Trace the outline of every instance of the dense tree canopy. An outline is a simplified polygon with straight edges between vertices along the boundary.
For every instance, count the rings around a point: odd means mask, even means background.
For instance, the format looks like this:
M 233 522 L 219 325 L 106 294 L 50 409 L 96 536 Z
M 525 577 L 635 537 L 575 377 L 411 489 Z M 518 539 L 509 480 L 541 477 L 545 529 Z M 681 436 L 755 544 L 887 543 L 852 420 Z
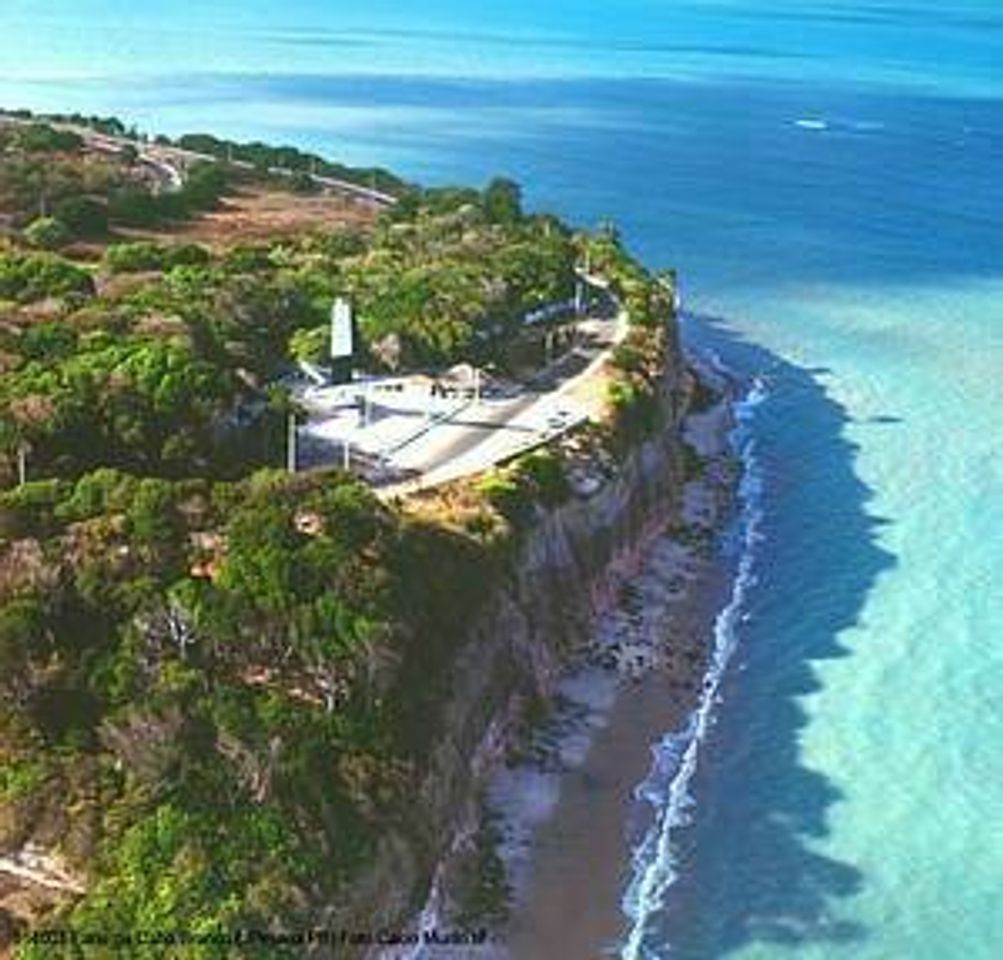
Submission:
M 331 300 L 346 295 L 356 307 L 363 365 L 437 369 L 464 359 L 504 366 L 528 311 L 572 296 L 575 263 L 586 249 L 593 269 L 608 276 L 634 324 L 614 357 L 613 420 L 624 436 L 641 437 L 657 425 L 659 380 L 669 353 L 671 292 L 630 261 L 613 233 L 576 237 L 556 218 L 525 213 L 517 184 L 497 178 L 484 189 L 409 190 L 395 178 L 376 184 L 402 191 L 402 200 L 371 226 L 214 247 L 118 238 L 91 244 L 84 262 L 31 248 L 57 246 L 58 223 L 76 237 L 188 216 L 216 205 L 230 186 L 221 164 L 195 166 L 183 190 L 156 194 L 124 166 L 50 153 L 43 165 L 29 149 L 0 154 L 0 208 L 29 233 L 0 249 L 0 841 L 15 847 L 42 822 L 59 824 L 56 841 L 71 867 L 88 872 L 88 890 L 52 922 L 81 928 L 210 930 L 296 919 L 337 899 L 388 832 L 416 829 L 408 810 L 438 731 L 456 649 L 504 555 L 506 532 L 570 494 L 561 458 L 540 449 L 487 478 L 462 523 L 430 523 L 385 506 L 362 484 L 339 472 L 279 473 L 288 400 L 275 381 L 299 358 L 325 358 Z M 304 171 L 317 159 L 283 148 L 191 138 L 190 149 Z M 117 120 L 78 118 L 113 132 L 127 132 Z M 129 954 L 151 960 L 161 954 L 152 946 Z M 278 947 L 240 955 L 283 956 Z M 20 960 L 45 955 L 26 945 Z M 208 946 L 191 956 L 219 956 Z
M 0 797 L 7 829 L 21 829 L 41 802 L 68 806 L 75 839 L 67 848 L 72 862 L 87 861 L 95 882 L 67 919 L 80 929 L 99 924 L 127 930 L 165 918 L 174 926 L 266 926 L 277 915 L 294 924 L 306 891 L 334 898 L 390 825 L 398 824 L 434 727 L 436 681 L 415 685 L 413 679 L 447 656 L 457 634 L 441 627 L 466 614 L 440 578 L 448 570 L 453 584 L 484 575 L 489 558 L 441 531 L 405 524 L 360 485 L 339 474 L 291 478 L 277 472 L 262 472 L 238 483 L 169 482 L 100 467 L 72 482 L 36 482 L 0 496 L 0 528 L 23 557 L 17 568 L 0 568 L 0 686 L 7 712 L 0 727 Z

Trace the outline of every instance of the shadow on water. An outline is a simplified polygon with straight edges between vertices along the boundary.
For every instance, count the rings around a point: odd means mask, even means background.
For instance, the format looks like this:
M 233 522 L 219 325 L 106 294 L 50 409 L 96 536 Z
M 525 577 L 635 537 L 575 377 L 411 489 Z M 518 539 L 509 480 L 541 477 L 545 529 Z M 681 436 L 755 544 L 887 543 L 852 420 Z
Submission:
M 647 940 L 659 956 L 657 944 L 671 943 L 673 958 L 719 958 L 754 944 L 774 946 L 778 955 L 801 956 L 803 951 L 864 939 L 868 931 L 845 916 L 845 900 L 861 892 L 867 879 L 855 865 L 818 850 L 818 841 L 827 836 L 833 807 L 851 800 L 822 771 L 805 766 L 800 740 L 810 720 L 802 698 L 821 689 L 818 663 L 859 653 L 847 647 L 843 633 L 858 622 L 868 594 L 880 574 L 895 565 L 895 558 L 877 544 L 877 532 L 885 521 L 868 514 L 872 492 L 855 473 L 856 446 L 844 435 L 850 417 L 827 394 L 818 372 L 797 368 L 760 347 L 744 342 L 718 318 L 696 317 L 686 329 L 693 346 L 713 348 L 742 377 L 764 376 L 771 393 L 756 415 L 757 458 L 765 478 L 765 538 L 757 549 L 756 584 L 747 596 L 746 614 L 714 730 L 703 750 L 699 772 L 691 786 L 696 802 L 693 826 L 678 835 L 681 875 Z

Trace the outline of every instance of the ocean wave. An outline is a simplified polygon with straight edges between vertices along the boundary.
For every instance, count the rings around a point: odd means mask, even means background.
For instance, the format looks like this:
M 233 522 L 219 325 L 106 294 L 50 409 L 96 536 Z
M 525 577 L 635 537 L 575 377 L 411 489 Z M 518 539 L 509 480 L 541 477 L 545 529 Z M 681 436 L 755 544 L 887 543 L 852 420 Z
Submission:
M 698 765 L 700 747 L 713 723 L 714 708 L 720 701 L 718 690 L 737 642 L 737 626 L 742 620 L 747 594 L 756 581 L 753 571 L 756 545 L 762 538 L 762 477 L 750 425 L 757 407 L 768 396 L 765 382 L 757 379 L 745 397 L 735 404 L 736 425 L 731 436 L 731 444 L 744 465 L 738 494 L 741 507 L 735 535 L 739 558 L 731 595 L 715 621 L 711 660 L 704 677 L 699 702 L 682 729 L 668 733 L 652 747 L 653 761 L 649 774 L 635 790 L 635 798 L 650 805 L 654 812 L 652 822 L 633 852 L 631 875 L 621 906 L 631 925 L 621 949 L 621 960 L 654 960 L 643 944 L 648 920 L 663 907 L 667 892 L 679 876 L 673 842 L 676 831 L 690 824 L 695 801 L 689 789 Z
M 793 120 L 793 125 L 805 130 L 822 132 L 829 131 L 844 133 L 855 133 L 860 134 L 879 133 L 885 130 L 886 126 L 883 122 L 866 120 L 844 119 L 800 118 Z

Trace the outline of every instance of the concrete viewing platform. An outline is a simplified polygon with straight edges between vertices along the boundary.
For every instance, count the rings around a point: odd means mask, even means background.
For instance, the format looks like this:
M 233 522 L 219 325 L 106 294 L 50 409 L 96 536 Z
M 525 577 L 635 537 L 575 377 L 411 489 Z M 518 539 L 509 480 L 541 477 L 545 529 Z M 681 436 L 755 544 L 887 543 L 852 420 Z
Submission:
M 390 496 L 430 487 L 485 470 L 601 414 L 606 396 L 603 369 L 610 352 L 626 333 L 627 320 L 623 310 L 607 316 L 588 316 L 576 324 L 574 345 L 524 382 L 495 380 L 465 364 L 436 376 L 426 375 L 371 377 L 329 387 L 305 379 L 294 386 L 293 395 L 308 416 L 297 432 L 298 467 L 344 466 L 366 478 L 382 495 Z

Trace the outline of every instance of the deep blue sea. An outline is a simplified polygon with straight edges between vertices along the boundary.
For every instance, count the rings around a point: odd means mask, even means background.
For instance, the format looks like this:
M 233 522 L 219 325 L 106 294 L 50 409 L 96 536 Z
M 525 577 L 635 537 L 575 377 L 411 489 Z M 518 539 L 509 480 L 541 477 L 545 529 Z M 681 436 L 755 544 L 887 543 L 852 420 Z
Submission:
M 690 342 L 765 385 L 765 398 L 749 413 L 762 519 L 733 626 L 736 645 L 689 787 L 691 823 L 673 830 L 666 853 L 676 880 L 641 910 L 635 931 L 639 957 L 873 960 L 991 960 L 1003 956 L 1003 593 L 1003 8 L 998 0 L 621 0 L 538 3 L 432 0 L 405 12 L 398 3 L 122 0 L 4 0 L 0 10 L 0 104 L 117 113 L 152 131 L 207 130 L 240 137 L 290 141 L 350 162 L 381 163 L 424 182 L 483 181 L 497 171 L 523 180 L 528 201 L 588 225 L 611 216 L 649 265 L 679 268 Z

